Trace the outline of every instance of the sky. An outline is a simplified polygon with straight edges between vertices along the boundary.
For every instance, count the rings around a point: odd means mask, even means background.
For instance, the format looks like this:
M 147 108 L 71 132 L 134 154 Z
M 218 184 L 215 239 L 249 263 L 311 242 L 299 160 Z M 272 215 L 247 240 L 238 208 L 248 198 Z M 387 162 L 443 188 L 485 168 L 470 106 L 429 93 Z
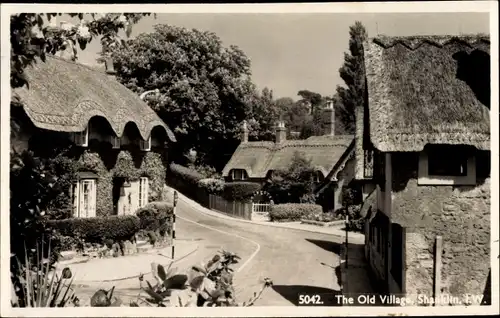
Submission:
M 489 34 L 489 13 L 471 13 L 306 13 L 253 13 L 162 13 L 157 15 L 156 19 L 152 16 L 143 18 L 134 28 L 131 37 L 141 33 L 153 32 L 153 26 L 157 24 L 167 24 L 216 33 L 225 46 L 235 45 L 244 51 L 251 61 L 252 80 L 261 89 L 265 87 L 272 89 L 275 97 L 291 97 L 298 100 L 297 91 L 306 89 L 326 96 L 333 96 L 337 85 L 344 85 L 337 70 L 343 65 L 344 52 L 348 51 L 349 27 L 356 21 L 361 21 L 367 30 L 369 38 L 379 35 L 397 36 L 412 35 L 435 35 L 444 34 L 453 35 L 477 33 Z M 86 64 L 95 65 L 100 46 L 99 41 L 92 41 L 85 50 L 79 53 L 79 62 Z M 56 20 L 77 23 L 77 19 L 61 16 Z

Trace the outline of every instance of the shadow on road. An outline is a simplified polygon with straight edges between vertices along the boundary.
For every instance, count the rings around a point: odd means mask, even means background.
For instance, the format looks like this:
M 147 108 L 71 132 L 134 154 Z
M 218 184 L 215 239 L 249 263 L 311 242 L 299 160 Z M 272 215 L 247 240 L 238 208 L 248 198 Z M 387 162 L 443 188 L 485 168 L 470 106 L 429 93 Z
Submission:
M 340 256 L 344 247 L 344 243 L 338 243 L 330 241 L 319 240 L 313 239 L 305 239 L 309 242 L 314 244 L 323 249 L 334 253 Z
M 273 285 L 272 288 L 276 292 L 296 306 L 299 306 L 299 299 L 299 295 L 308 295 L 309 297 L 305 298 L 305 302 L 309 302 L 309 304 L 305 303 L 301 304 L 300 305 L 313 305 L 312 297 L 311 296 L 315 295 L 319 295 L 323 304 L 322 306 L 339 306 L 339 303 L 335 297 L 337 295 L 341 295 L 342 292 L 327 288 L 304 285 Z

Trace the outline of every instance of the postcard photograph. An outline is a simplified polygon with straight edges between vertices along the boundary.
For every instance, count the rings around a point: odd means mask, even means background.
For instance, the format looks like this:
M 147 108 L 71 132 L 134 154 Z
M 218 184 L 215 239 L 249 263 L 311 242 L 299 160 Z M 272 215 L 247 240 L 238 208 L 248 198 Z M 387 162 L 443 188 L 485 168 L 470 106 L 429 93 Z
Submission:
M 2 5 L 2 285 L 2 316 L 315 316 L 411 314 L 498 314 L 498 3 L 461 1 L 442 3 L 347 3 L 251 5 Z

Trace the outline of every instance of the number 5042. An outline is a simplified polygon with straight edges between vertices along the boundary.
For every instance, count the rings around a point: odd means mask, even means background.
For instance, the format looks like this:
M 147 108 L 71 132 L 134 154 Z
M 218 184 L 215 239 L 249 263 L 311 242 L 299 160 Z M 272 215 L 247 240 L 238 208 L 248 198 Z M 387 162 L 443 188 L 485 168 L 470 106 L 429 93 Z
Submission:
M 299 298 L 298 303 L 300 305 L 319 305 L 319 306 L 323 305 L 322 297 L 321 296 L 316 294 L 317 295 L 303 294 L 299 294 Z

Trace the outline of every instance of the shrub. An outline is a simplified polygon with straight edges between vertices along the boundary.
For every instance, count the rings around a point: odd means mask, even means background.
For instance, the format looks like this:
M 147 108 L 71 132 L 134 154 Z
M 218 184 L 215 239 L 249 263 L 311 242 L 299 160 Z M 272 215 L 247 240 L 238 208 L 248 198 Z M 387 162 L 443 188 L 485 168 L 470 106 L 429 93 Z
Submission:
M 170 166 L 170 170 L 173 175 L 180 178 L 186 182 L 193 185 L 197 185 L 198 181 L 204 178 L 204 176 L 195 170 L 186 167 L 173 163 Z
M 237 201 L 244 202 L 249 201 L 254 194 L 262 188 L 259 184 L 250 182 L 232 182 L 224 184 L 223 196 L 226 200 L 233 201 Z
M 170 185 L 184 194 L 193 199 L 197 199 L 198 194 L 199 190 L 198 183 L 200 180 L 205 178 L 203 175 L 192 169 L 173 163 L 170 166 L 170 177 L 166 179 Z
M 166 233 L 170 233 L 170 224 L 173 213 L 173 207 L 171 204 L 164 202 L 152 202 L 141 208 L 135 212 L 140 221 L 140 229 L 146 231 L 161 231 Z
M 303 219 L 312 220 L 312 221 L 329 222 L 342 220 L 343 218 L 333 213 L 316 212 L 304 216 Z
M 58 231 L 61 235 L 74 237 L 79 236 L 87 242 L 103 244 L 108 240 L 118 241 L 125 240 L 132 240 L 135 235 L 140 229 L 140 219 L 134 215 L 127 215 L 123 216 L 113 216 L 86 218 L 72 218 L 61 220 L 48 221 L 46 225 Z
M 204 190 L 208 193 L 217 195 L 222 193 L 224 189 L 225 183 L 224 181 L 220 179 L 210 178 L 205 178 L 207 179 L 203 179 L 199 180 L 198 184 L 199 188 Z
M 269 214 L 271 221 L 297 221 L 306 216 L 312 214 L 318 213 L 322 213 L 322 208 L 320 205 L 310 204 L 303 204 L 287 203 L 285 204 L 277 204 L 272 206 L 272 210 Z

